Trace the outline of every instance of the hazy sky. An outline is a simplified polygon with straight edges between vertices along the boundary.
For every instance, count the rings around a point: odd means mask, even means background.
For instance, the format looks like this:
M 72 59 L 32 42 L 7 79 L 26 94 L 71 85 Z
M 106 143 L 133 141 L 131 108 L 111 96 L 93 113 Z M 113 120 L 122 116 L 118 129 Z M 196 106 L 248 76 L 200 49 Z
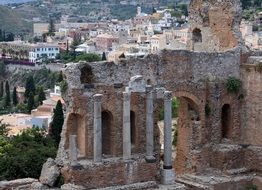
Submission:
M 35 1 L 33 0 L 0 0 L 0 4 L 14 3 L 22 3 L 22 2 Z

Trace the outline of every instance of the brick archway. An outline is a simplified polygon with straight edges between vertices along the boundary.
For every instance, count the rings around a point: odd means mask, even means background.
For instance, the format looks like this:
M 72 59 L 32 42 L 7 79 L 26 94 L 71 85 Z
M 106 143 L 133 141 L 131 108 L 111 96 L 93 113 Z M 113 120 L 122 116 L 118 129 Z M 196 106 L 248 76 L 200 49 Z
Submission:
M 177 91 L 172 94 L 179 99 L 179 108 L 177 130 L 178 130 L 177 145 L 176 158 L 174 162 L 174 167 L 178 175 L 185 173 L 192 173 L 196 171 L 196 166 L 194 166 L 194 162 L 192 158 L 192 151 L 201 143 L 202 139 L 202 130 L 203 132 L 205 122 L 204 103 L 192 93 L 187 91 Z
M 82 115 L 75 113 L 70 113 L 67 118 L 66 123 L 67 121 L 66 139 L 65 146 L 67 150 L 69 147 L 69 140 L 70 135 L 76 135 L 77 137 L 77 146 L 78 152 L 80 156 L 84 156 L 85 154 L 85 147 L 86 145 L 84 140 L 82 139 L 85 139 L 85 130 L 84 119 Z
M 105 155 L 112 155 L 112 131 L 113 117 L 111 112 L 107 110 L 103 110 L 101 116 L 102 114 L 102 153 Z

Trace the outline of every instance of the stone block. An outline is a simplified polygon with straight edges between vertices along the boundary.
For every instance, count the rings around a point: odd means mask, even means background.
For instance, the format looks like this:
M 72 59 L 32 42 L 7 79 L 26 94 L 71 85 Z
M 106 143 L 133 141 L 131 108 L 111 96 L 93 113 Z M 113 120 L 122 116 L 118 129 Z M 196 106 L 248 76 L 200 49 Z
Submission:
M 161 178 L 161 183 L 165 185 L 171 185 L 175 183 L 175 174 L 173 170 L 171 169 L 163 169 L 161 170 L 161 174 L 162 180 Z
M 131 88 L 131 92 L 145 92 L 146 90 L 146 85 L 145 81 L 141 75 L 137 75 L 132 77 L 131 78 L 129 84 L 130 90 Z
M 43 166 L 42 169 L 40 177 L 40 182 L 45 185 L 47 185 L 51 187 L 55 184 L 56 181 L 58 176 L 60 175 L 60 171 L 54 160 L 51 158 L 49 158 Z

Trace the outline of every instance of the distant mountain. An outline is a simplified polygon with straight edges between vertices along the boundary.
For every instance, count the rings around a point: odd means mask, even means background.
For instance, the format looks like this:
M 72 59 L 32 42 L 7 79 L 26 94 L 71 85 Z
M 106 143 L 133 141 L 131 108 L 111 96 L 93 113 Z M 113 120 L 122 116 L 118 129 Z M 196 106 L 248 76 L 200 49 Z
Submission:
M 36 1 L 34 0 L 0 0 L 0 4 L 2 5 L 7 4 L 19 3 L 23 3 L 32 1 Z

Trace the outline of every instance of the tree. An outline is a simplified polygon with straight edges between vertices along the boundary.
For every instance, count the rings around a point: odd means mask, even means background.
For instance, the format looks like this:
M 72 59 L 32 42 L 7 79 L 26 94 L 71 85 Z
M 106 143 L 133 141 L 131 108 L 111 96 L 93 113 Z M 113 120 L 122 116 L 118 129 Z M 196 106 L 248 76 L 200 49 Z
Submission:
M 108 60 L 106 58 L 106 56 L 105 51 L 104 53 L 103 51 L 102 57 L 102 61 Z
M 2 80 L 0 83 L 0 100 L 4 95 L 4 84 Z
M 156 13 L 157 12 L 154 6 L 152 9 L 152 13 Z
M 21 178 L 29 178 L 27 177 L 35 178 L 39 178 L 41 172 L 42 166 L 48 157 L 55 158 L 57 149 L 54 140 L 46 136 L 46 132 L 42 129 L 34 127 L 32 129 L 28 129 L 21 134 L 16 136 L 11 139 L 6 139 L 5 142 L 0 139 L 0 143 L 4 142 L 4 146 L 1 146 L 0 151 L 0 180 L 11 180 Z M 1 149 L 5 150 L 1 152 Z
M 252 7 L 252 0 L 241 0 L 243 9 L 246 9 L 250 7 L 251 5 Z
M 60 100 L 57 103 L 55 110 L 54 108 L 54 112 L 53 119 L 51 125 L 51 135 L 57 144 L 58 146 L 60 141 L 61 136 L 62 128 L 64 121 L 64 117 L 62 104 Z
M 10 90 L 9 86 L 9 82 L 7 80 L 5 86 L 5 91 L 6 95 L 5 96 L 4 107 L 6 108 L 10 106 L 11 104 Z
M 27 103 L 27 112 L 30 113 L 31 113 L 31 112 L 34 107 L 35 102 L 34 101 L 34 96 L 32 92 L 30 92 Z
M 14 87 L 12 97 L 14 107 L 15 106 L 18 104 L 17 90 L 16 87 Z
M 5 76 L 6 72 L 6 67 L 3 61 L 0 61 L 0 76 Z
M 75 59 L 76 62 L 83 61 L 90 62 L 101 61 L 101 57 L 99 55 L 91 53 L 83 53 L 85 54 L 78 55 Z
M 32 93 L 34 96 L 35 94 L 35 89 L 36 91 L 34 79 L 32 75 L 31 75 L 27 78 L 26 82 L 26 86 L 25 95 L 26 98 L 29 98 L 29 94 Z
M 55 34 L 55 29 L 54 20 L 52 19 L 50 19 L 49 22 L 48 35 L 50 36 L 54 36 Z
M 42 86 L 40 88 L 39 86 L 38 95 L 38 102 L 41 106 L 42 105 L 44 100 L 46 100 L 46 98 L 44 90 Z
M 8 132 L 11 130 L 9 129 L 8 128 L 9 125 L 5 123 L 3 123 L 3 120 L 0 120 L 0 136 L 8 137 L 6 136 L 8 136 Z

